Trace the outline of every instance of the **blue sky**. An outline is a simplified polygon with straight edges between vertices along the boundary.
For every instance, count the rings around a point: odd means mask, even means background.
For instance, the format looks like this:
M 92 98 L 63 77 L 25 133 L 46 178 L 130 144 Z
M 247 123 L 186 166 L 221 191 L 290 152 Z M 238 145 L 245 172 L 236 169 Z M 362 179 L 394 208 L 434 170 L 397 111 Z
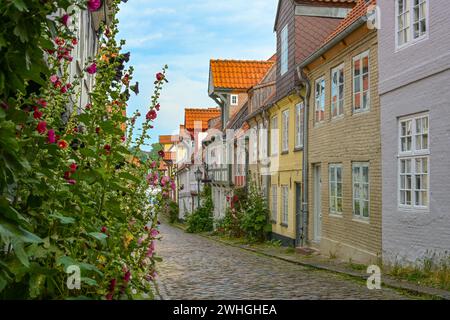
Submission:
M 122 5 L 118 16 L 120 32 L 119 37 L 127 41 L 124 51 L 131 51 L 131 63 L 135 68 L 134 80 L 139 81 L 140 94 L 131 98 L 129 102 L 129 115 L 138 109 L 145 115 L 151 97 L 155 75 L 165 64 L 169 65 L 168 75 L 169 83 L 165 86 L 160 101 L 161 107 L 155 127 L 151 132 L 152 142 L 156 142 L 160 134 L 169 134 L 178 133 L 179 124 L 183 123 L 184 108 L 189 107 L 202 108 L 215 106 L 214 102 L 208 97 L 207 91 L 210 59 L 268 59 L 275 51 L 275 35 L 273 31 L 277 0 L 130 0 Z

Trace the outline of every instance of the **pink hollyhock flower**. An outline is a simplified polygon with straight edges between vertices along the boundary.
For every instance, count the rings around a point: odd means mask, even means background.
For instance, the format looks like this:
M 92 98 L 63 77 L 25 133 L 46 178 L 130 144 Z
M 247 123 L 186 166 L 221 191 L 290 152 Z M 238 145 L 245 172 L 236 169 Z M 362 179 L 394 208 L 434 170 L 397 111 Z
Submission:
M 159 235 L 159 231 L 157 229 L 153 228 L 150 230 L 150 236 L 153 238 L 157 237 Z
M 160 81 L 164 80 L 165 77 L 163 73 L 158 73 L 156 74 L 156 78 L 159 82 Z
M 145 276 L 145 279 L 150 282 L 151 281 L 152 281 L 157 277 L 157 273 L 158 272 L 154 271 Z
M 164 187 L 170 182 L 170 178 L 167 176 L 165 176 L 161 178 L 161 186 Z
M 50 80 L 54 85 L 58 80 L 59 79 L 57 75 L 51 75 L 50 78 Z
M 56 143 L 56 139 L 55 132 L 53 129 L 49 129 L 51 130 L 48 130 L 47 139 L 48 143 L 52 144 Z
M 170 186 L 173 191 L 175 191 L 176 187 L 176 185 L 174 181 L 171 181 Z
M 76 184 L 76 180 L 72 179 L 69 179 L 67 182 L 71 185 L 75 185 Z
M 151 168 L 156 168 L 157 164 L 156 161 L 153 161 L 151 164 Z
M 98 10 L 101 6 L 102 4 L 101 0 L 88 0 L 87 6 L 88 6 L 89 11 L 94 11 Z
M 69 23 L 70 17 L 68 14 L 64 14 L 61 18 L 61 22 L 67 27 Z
M 113 300 L 113 294 L 112 293 L 108 293 L 105 298 L 107 298 L 105 299 L 110 301 Z
M 162 193 L 162 196 L 166 198 L 169 197 L 169 193 L 165 191 Z
M 42 122 L 39 122 L 37 126 L 37 130 L 39 134 L 44 134 L 47 130 L 47 123 L 44 121 L 40 121 Z
M 97 67 L 95 62 L 93 63 L 89 66 L 86 69 L 87 72 L 92 75 L 93 73 L 94 75 L 97 71 Z
M 41 98 L 37 100 L 37 104 L 41 105 L 40 106 L 45 108 L 47 106 L 47 102 L 43 99 Z
M 140 237 L 137 242 L 139 244 L 137 245 L 141 245 L 145 239 L 145 237 Z

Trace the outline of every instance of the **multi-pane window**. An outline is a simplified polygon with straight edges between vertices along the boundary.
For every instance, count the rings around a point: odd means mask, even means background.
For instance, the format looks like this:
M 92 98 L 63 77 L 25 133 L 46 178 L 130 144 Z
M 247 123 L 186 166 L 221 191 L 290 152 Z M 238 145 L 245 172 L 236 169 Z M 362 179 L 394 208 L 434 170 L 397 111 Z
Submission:
M 283 185 L 282 187 L 281 185 L 282 197 L 282 224 L 287 225 L 288 225 L 288 212 L 289 194 L 289 190 L 287 185 Z
M 397 40 L 397 46 L 400 47 L 413 41 L 423 38 L 427 34 L 428 6 L 428 0 L 396 0 L 396 8 L 397 20 L 396 24 Z
M 413 208 L 426 209 L 429 205 L 429 119 L 428 115 L 419 115 L 400 120 L 399 125 L 399 206 L 405 208 Z
M 369 218 L 369 163 L 354 163 L 352 172 L 353 184 L 353 213 L 355 217 L 364 218 Z
M 263 125 L 264 124 L 260 123 L 258 125 L 258 156 L 259 160 L 262 160 L 264 156 L 263 151 L 263 133 L 264 135 Z
M 367 111 L 370 107 L 370 101 L 369 78 L 369 52 L 367 51 L 353 58 L 353 111 L 356 112 Z
M 330 213 L 338 214 L 342 214 L 343 199 L 342 188 L 342 165 L 337 164 L 329 165 L 329 187 Z
M 282 151 L 284 152 L 288 152 L 289 148 L 289 110 L 285 110 L 282 114 Z
M 278 148 L 279 141 L 278 122 L 278 117 L 276 116 L 271 119 L 271 155 L 273 156 L 278 155 L 278 154 L 279 146 Z
M 332 70 L 332 75 L 331 73 L 332 78 L 331 97 L 331 116 L 336 117 L 344 113 L 344 65 L 340 65 Z
M 314 118 L 316 123 L 318 123 L 324 120 L 325 118 L 325 78 L 321 78 L 315 81 L 315 116 Z
M 231 95 L 231 105 L 235 106 L 238 105 L 238 95 Z
M 281 52 L 280 67 L 280 71 L 281 75 L 284 75 L 288 70 L 288 25 L 287 25 L 282 29 L 280 38 L 281 44 Z
M 276 222 L 278 219 L 278 192 L 277 185 L 272 185 L 271 188 L 271 207 L 272 221 Z
M 304 103 L 300 103 L 296 105 L 295 114 L 295 148 L 302 148 L 303 146 L 303 131 L 304 111 Z

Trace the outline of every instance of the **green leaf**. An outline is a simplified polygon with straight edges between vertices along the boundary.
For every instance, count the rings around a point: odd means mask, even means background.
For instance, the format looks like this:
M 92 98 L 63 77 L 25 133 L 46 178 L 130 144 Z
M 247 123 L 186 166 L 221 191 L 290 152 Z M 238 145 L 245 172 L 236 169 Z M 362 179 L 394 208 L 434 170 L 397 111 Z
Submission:
M 27 8 L 26 4 L 21 0 L 14 0 L 12 1 L 14 5 L 18 10 L 22 12 L 24 11 L 28 11 Z
M 52 214 L 49 216 L 57 219 L 63 224 L 71 224 L 76 222 L 76 220 L 74 218 L 60 215 L 58 214 Z
M 1 237 L 5 237 L 13 239 L 17 239 L 23 242 L 28 243 L 40 243 L 44 241 L 36 235 L 25 230 L 21 227 L 11 223 L 5 219 L 4 220 L 1 216 L 0 219 L 0 235 Z
M 124 171 L 119 173 L 119 177 L 120 177 L 127 180 L 137 183 L 141 183 L 143 179 L 139 177 L 137 177 L 129 173 Z
M 102 233 L 94 232 L 89 233 L 87 234 L 94 238 L 100 241 L 104 241 L 108 236 L 106 234 Z
M 97 284 L 97 282 L 93 279 L 85 277 L 81 277 L 81 282 L 85 283 L 90 286 L 96 286 Z
M 29 267 L 29 263 L 28 256 L 24 249 L 23 244 L 23 243 L 19 241 L 13 240 L 12 244 L 14 252 L 16 256 L 23 265 L 28 268 Z
M 46 277 L 44 274 L 34 274 L 30 276 L 29 285 L 29 293 L 31 298 L 36 298 L 40 296 L 41 296 L 42 292 L 44 289 Z

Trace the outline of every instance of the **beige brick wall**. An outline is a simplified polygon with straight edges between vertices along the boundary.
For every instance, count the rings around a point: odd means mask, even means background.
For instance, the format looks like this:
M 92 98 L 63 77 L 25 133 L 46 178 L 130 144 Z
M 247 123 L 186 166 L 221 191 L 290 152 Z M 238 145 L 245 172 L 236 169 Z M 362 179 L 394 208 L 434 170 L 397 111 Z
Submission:
M 309 226 L 308 238 L 312 246 L 320 249 L 321 253 L 334 255 L 343 260 L 351 260 L 365 263 L 376 261 L 381 252 L 381 148 L 380 127 L 380 114 L 378 89 L 377 36 L 375 31 L 371 31 L 360 40 L 339 51 L 337 55 L 324 61 L 319 67 L 311 71 L 309 75 L 312 85 L 312 89 L 309 110 L 310 114 L 308 143 L 309 149 Z M 370 71 L 370 111 L 354 114 L 352 110 L 353 95 L 352 61 L 353 57 L 370 49 L 369 61 Z M 352 162 L 369 162 L 369 219 L 365 221 L 353 216 Z M 331 69 L 343 63 L 345 64 L 344 107 L 344 116 L 337 119 L 331 119 Z M 340 216 L 330 214 L 329 203 L 329 164 L 342 163 L 343 201 L 343 212 Z M 322 235 L 320 243 L 313 243 L 314 217 L 314 182 L 313 171 L 314 165 L 321 165 L 322 188 L 321 189 Z M 314 125 L 314 87 L 315 79 L 325 76 L 326 85 L 325 121 L 318 125 Z

